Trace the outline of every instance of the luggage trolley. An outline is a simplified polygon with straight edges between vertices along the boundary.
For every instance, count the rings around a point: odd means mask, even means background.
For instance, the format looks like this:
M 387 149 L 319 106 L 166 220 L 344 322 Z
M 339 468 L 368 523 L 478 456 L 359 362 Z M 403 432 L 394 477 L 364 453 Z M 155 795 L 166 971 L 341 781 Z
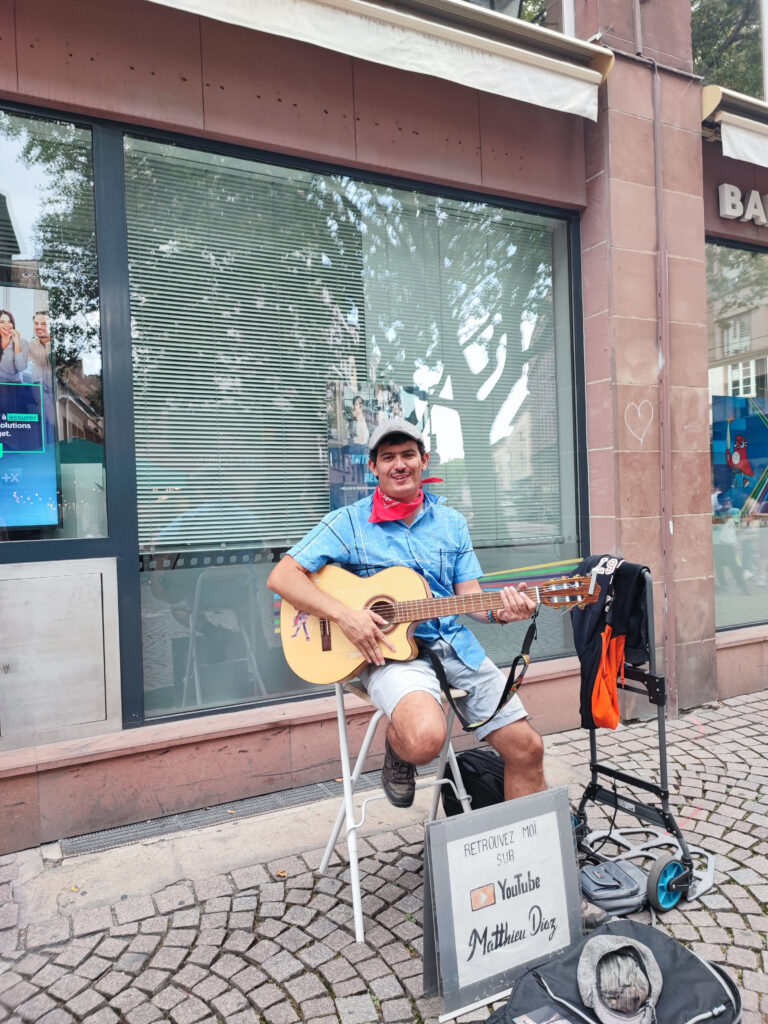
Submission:
M 588 899 L 619 914 L 639 909 L 647 900 L 654 909 L 661 912 L 673 909 L 682 899 L 689 900 L 702 896 L 714 885 L 714 856 L 687 843 L 669 806 L 665 709 L 667 696 L 666 679 L 656 671 L 652 583 L 649 569 L 643 571 L 649 649 L 648 670 L 625 663 L 625 690 L 646 697 L 657 710 L 659 754 L 659 784 L 654 783 L 598 761 L 596 728 L 589 729 L 591 779 L 580 800 L 573 822 L 577 850 L 594 866 L 581 868 L 582 887 Z M 620 811 L 628 813 L 644 824 L 632 827 L 610 827 L 604 831 L 588 832 L 586 808 L 589 801 L 613 808 L 615 816 Z M 655 798 L 655 805 L 638 798 L 619 794 L 618 785 L 627 786 Z M 612 856 L 603 851 L 607 848 L 616 851 Z

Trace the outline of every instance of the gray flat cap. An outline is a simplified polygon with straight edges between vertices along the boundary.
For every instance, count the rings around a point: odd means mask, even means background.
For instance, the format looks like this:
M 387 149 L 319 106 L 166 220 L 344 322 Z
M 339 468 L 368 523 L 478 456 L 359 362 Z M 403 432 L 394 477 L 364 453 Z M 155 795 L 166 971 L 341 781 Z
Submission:
M 582 1000 L 586 1006 L 591 1008 L 602 1024 L 656 1024 L 655 1007 L 663 985 L 662 974 L 653 954 L 647 946 L 630 938 L 601 934 L 589 939 L 583 947 L 577 970 L 577 983 Z
M 395 417 L 384 420 L 374 431 L 369 440 L 369 451 L 376 449 L 388 436 L 396 434 L 401 434 L 420 442 L 424 445 L 424 439 L 422 434 L 415 425 L 400 417 Z

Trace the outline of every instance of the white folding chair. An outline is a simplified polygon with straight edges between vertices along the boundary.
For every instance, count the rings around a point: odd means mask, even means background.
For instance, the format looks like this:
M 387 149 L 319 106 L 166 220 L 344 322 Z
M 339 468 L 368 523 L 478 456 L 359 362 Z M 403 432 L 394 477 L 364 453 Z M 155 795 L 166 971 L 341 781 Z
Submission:
M 356 942 L 364 942 L 363 912 L 358 859 L 357 830 L 364 825 L 367 803 L 387 797 L 382 792 L 365 798 L 360 805 L 360 819 L 356 820 L 355 792 L 358 781 L 363 772 L 368 753 L 376 731 L 384 712 L 377 708 L 371 719 L 352 770 L 350 759 L 344 700 L 344 689 L 372 705 L 371 701 L 363 687 L 355 681 L 335 684 L 342 777 L 344 796 L 319 868 L 321 875 L 326 872 L 336 843 L 345 820 Z M 447 728 L 446 739 L 439 756 L 435 780 L 419 780 L 416 785 L 417 790 L 433 786 L 434 792 L 428 821 L 433 821 L 437 815 L 441 786 L 452 784 L 443 778 L 446 761 L 450 763 L 454 781 L 453 786 L 465 812 L 470 810 L 470 799 L 463 785 L 451 739 L 455 715 L 450 706 L 447 710 Z M 466 695 L 465 691 L 453 688 L 452 696 L 457 699 Z

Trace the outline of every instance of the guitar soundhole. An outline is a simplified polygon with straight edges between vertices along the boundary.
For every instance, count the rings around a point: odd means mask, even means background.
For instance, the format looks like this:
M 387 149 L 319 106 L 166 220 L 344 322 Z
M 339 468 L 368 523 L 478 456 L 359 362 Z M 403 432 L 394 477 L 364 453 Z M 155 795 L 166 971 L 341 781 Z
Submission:
M 388 632 L 395 625 L 394 620 L 395 613 L 393 603 L 379 599 L 368 606 L 371 610 L 388 621 L 389 626 L 383 628 L 383 632 Z

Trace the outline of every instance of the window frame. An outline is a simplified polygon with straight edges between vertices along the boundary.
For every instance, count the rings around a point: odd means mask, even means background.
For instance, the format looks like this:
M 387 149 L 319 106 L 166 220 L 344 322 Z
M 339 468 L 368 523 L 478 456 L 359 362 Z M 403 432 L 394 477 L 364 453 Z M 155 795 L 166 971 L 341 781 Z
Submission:
M 21 540 L 8 541 L 4 561 L 24 562 L 105 557 L 116 557 L 118 574 L 120 656 L 123 727 L 129 728 L 320 698 L 325 692 L 295 695 L 216 708 L 187 711 L 145 719 L 141 643 L 140 564 L 135 453 L 130 296 L 123 146 L 125 135 L 313 173 L 351 176 L 360 181 L 469 202 L 488 202 L 509 210 L 558 219 L 565 225 L 569 276 L 568 301 L 571 329 L 571 358 L 576 495 L 574 504 L 582 556 L 590 552 L 590 536 L 580 214 L 578 210 L 521 201 L 489 193 L 290 155 L 185 133 L 2 100 L 0 108 L 8 113 L 66 122 L 92 131 L 97 260 L 100 301 L 107 503 L 107 536 L 103 538 Z

